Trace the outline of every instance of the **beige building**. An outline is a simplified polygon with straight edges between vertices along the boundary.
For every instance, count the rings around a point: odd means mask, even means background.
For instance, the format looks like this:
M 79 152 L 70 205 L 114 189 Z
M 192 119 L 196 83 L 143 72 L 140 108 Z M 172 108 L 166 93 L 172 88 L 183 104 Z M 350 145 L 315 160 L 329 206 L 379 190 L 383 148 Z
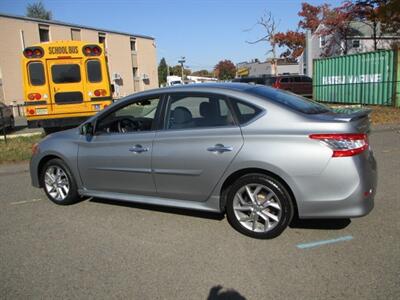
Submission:
M 8 104 L 20 104 L 24 103 L 21 64 L 21 56 L 24 48 L 41 42 L 63 40 L 79 40 L 91 42 L 100 42 L 105 44 L 106 54 L 108 58 L 108 63 L 111 83 L 115 84 L 115 92 L 114 97 L 122 97 L 137 92 L 158 87 L 158 79 L 156 55 L 156 47 L 154 38 L 147 36 L 114 31 L 55 21 L 51 21 L 4 14 L 0 14 L 0 38 L 1 42 L 0 53 L 0 100 Z

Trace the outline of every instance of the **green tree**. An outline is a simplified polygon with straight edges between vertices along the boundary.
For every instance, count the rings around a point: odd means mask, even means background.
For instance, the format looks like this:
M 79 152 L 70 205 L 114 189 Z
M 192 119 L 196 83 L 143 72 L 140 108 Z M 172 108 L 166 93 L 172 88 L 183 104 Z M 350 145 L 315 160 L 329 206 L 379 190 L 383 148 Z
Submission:
M 176 66 L 171 66 L 169 69 L 169 75 L 181 76 L 182 75 L 181 72 L 181 65 L 174 65 Z M 184 72 L 183 72 L 185 76 L 191 75 L 191 70 L 189 69 L 185 69 L 184 67 Z
M 193 76 L 208 77 L 212 77 L 214 76 L 213 72 L 211 72 L 205 69 L 197 71 L 196 71 L 192 73 Z
M 42 19 L 47 20 L 51 20 L 52 18 L 52 13 L 50 10 L 46 10 L 42 1 L 38 1 L 27 5 L 26 10 L 26 16 L 28 17 Z
M 215 67 L 215 73 L 218 79 L 223 80 L 229 80 L 234 78 L 236 74 L 236 68 L 232 61 L 228 60 L 221 60 Z
M 159 84 L 163 84 L 167 82 L 166 81 L 168 74 L 168 67 L 165 58 L 163 57 L 160 61 L 158 68 L 158 74 Z

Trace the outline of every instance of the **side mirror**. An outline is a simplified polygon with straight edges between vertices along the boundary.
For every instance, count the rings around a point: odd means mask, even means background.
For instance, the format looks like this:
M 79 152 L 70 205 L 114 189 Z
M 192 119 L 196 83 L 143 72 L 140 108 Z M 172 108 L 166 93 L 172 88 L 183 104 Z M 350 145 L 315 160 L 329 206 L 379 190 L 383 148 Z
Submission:
M 115 88 L 114 84 L 111 84 L 111 92 L 114 93 L 115 92 Z
M 94 133 L 94 129 L 93 124 L 89 122 L 90 123 L 87 123 L 83 124 L 80 128 L 80 134 L 83 135 L 88 136 L 92 136 Z

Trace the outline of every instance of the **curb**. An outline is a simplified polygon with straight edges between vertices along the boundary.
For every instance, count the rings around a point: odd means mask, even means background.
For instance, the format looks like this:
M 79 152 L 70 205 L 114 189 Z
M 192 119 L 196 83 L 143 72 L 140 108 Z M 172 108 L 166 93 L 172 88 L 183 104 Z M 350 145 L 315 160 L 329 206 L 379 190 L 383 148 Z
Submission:
M 31 133 L 26 133 L 16 134 L 6 135 L 7 137 L 7 139 L 11 139 L 21 137 L 27 137 L 39 135 L 42 135 L 42 132 L 29 132 Z M 0 137 L 0 140 L 4 140 L 4 136 L 2 134 Z

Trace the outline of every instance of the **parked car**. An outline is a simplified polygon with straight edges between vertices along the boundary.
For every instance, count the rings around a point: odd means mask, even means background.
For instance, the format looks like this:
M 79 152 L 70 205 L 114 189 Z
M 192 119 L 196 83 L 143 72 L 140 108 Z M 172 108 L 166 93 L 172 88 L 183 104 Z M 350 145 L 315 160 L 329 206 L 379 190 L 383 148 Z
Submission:
M 216 212 L 226 212 L 230 224 L 241 233 L 257 238 L 273 238 L 280 234 L 296 215 L 300 218 L 347 218 L 364 216 L 371 211 L 377 183 L 376 163 L 368 141 L 369 122 L 368 111 L 363 110 L 349 114 L 339 114 L 325 106 L 294 94 L 264 86 L 238 83 L 210 83 L 157 89 L 129 96 L 113 104 L 77 128 L 49 135 L 33 148 L 30 170 L 33 186 L 43 188 L 48 198 L 56 204 L 65 205 L 77 202 L 82 197 L 98 197 L 110 199 Z
M 286 90 L 294 93 L 300 95 L 311 98 L 312 96 L 312 80 L 310 77 L 302 75 L 279 75 L 277 76 L 250 77 L 237 78 L 232 81 L 236 82 L 240 82 L 260 84 L 274 87 L 274 88 Z
M 0 129 L 4 129 L 4 125 L 6 129 L 10 129 L 14 128 L 15 124 L 12 108 L 8 106 L 1 102 L 0 103 Z

